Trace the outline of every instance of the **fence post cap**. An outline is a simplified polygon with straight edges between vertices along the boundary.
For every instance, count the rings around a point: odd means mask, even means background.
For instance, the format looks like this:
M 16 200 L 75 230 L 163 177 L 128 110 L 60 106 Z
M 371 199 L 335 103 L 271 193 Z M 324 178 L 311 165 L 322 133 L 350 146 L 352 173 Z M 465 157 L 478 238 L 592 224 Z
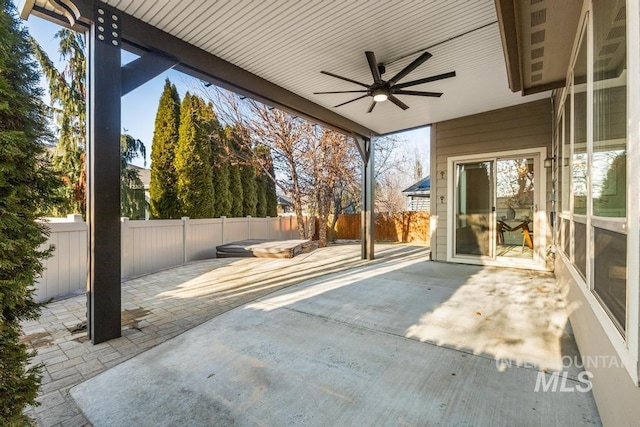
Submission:
M 122 217 L 120 218 L 121 222 L 125 222 L 129 221 L 129 218 L 127 217 Z
M 188 216 L 185 216 L 181 217 L 181 220 L 186 221 L 184 220 L 189 220 L 190 218 Z
M 80 214 L 68 214 L 67 217 L 68 220 L 72 222 L 82 222 L 82 215 Z

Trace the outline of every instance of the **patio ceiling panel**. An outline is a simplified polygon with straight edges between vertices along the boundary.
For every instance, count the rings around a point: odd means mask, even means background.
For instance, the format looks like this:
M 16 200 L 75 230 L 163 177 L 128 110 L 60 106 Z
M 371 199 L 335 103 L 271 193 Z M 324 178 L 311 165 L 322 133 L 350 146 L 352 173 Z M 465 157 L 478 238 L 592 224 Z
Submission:
M 509 90 L 494 0 L 484 0 L 467 2 L 379 0 L 312 1 L 279 0 L 255 1 L 203 1 L 159 0 L 155 1 L 125 0 L 106 0 L 107 4 L 131 15 L 245 70 L 381 134 L 387 133 L 526 102 L 549 95 L 543 94 L 525 98 Z M 417 90 L 444 92 L 441 98 L 399 96 L 410 108 L 404 112 L 390 102 L 379 103 L 371 114 L 366 113 L 370 100 L 363 99 L 338 108 L 332 106 L 356 97 L 350 94 L 314 95 L 314 91 L 356 90 L 362 87 L 319 73 L 324 70 L 368 84 L 372 81 L 364 54 L 366 50 L 374 51 L 378 61 L 384 63 L 388 71 L 382 77 L 388 79 L 417 57 L 424 48 L 433 54 L 432 58 L 404 78 L 403 82 L 456 70 L 456 77 L 410 88 Z M 36 4 L 47 4 L 47 0 L 36 0 Z

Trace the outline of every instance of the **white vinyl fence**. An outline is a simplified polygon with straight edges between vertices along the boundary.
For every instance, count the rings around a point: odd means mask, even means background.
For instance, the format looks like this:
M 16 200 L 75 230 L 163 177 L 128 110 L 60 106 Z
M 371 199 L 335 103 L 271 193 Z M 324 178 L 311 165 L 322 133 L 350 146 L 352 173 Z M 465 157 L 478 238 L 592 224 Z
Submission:
M 248 239 L 262 239 L 285 240 L 298 238 L 296 217 L 290 216 L 271 218 L 231 218 L 195 219 L 184 218 L 179 220 L 130 220 L 122 217 L 121 226 L 121 275 L 123 279 L 137 276 L 193 261 L 216 257 L 216 246 L 226 243 Z M 67 220 L 49 219 L 50 236 L 45 246 L 54 245 L 55 249 L 52 257 L 44 261 L 45 271 L 36 284 L 36 301 L 43 301 L 60 296 L 85 290 L 87 269 L 87 226 L 78 215 L 71 215 Z

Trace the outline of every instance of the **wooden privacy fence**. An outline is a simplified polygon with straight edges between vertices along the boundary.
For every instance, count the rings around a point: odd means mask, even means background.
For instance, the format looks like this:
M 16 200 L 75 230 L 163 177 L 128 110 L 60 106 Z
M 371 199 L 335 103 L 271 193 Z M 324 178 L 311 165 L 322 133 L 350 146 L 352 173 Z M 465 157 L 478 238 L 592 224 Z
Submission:
M 430 239 L 429 212 L 399 212 L 397 213 L 377 213 L 375 217 L 374 239 L 378 241 L 407 242 L 412 242 L 429 243 Z M 335 228 L 333 236 L 336 239 L 360 239 L 361 229 L 361 213 L 349 214 L 339 215 Z

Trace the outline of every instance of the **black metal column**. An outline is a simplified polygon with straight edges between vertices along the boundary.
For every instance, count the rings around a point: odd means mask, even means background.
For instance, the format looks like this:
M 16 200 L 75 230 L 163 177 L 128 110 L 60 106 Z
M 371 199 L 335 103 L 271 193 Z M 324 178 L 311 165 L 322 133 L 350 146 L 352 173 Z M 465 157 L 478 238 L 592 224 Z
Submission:
M 88 330 L 92 343 L 96 344 L 121 336 L 121 285 L 120 179 L 121 86 L 121 32 L 119 15 L 99 4 L 95 9 L 88 41 L 88 75 L 89 89 L 87 109 L 88 120 L 87 179 L 88 196 L 87 207 L 89 254 L 87 293 L 88 301 Z
M 375 202 L 374 186 L 375 182 L 374 165 L 374 140 L 370 138 L 364 138 L 358 141 L 361 148 L 362 162 L 362 202 L 361 225 L 361 259 L 374 260 L 374 244 L 375 240 L 374 231 L 374 224 L 375 214 L 374 210 Z

